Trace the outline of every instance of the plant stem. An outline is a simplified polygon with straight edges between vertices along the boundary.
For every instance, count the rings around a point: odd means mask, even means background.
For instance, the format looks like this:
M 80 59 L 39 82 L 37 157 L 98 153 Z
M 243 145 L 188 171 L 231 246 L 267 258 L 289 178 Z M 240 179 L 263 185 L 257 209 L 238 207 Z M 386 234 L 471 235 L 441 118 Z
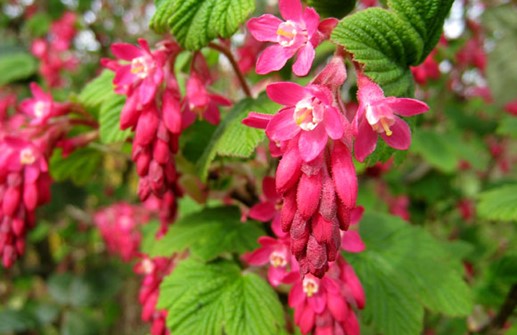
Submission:
M 514 283 L 511 288 L 505 300 L 498 313 L 484 329 L 482 329 L 481 333 L 490 334 L 499 334 L 501 329 L 503 328 L 506 323 L 508 319 L 513 313 L 517 305 L 517 283 Z
M 239 81 L 244 92 L 247 97 L 252 97 L 251 91 L 242 72 L 240 70 L 238 64 L 233 55 L 229 49 L 219 44 L 211 42 L 208 46 L 209 47 L 220 52 L 221 53 L 225 55 L 230 62 L 236 74 Z

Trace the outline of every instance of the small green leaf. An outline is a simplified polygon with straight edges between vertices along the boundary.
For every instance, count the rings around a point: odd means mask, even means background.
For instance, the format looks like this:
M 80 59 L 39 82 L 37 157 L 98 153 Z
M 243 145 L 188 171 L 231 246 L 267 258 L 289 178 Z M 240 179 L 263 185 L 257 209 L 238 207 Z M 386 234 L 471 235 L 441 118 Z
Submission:
M 207 45 L 212 40 L 218 37 L 226 38 L 231 37 L 254 9 L 255 5 L 253 0 L 161 0 L 155 2 L 157 10 L 151 20 L 150 27 L 159 33 L 170 31 L 181 45 L 190 50 L 198 50 Z
M 62 181 L 67 179 L 71 180 L 78 185 L 83 185 L 91 181 L 92 177 L 97 172 L 102 160 L 102 153 L 92 148 L 87 147 L 76 150 L 65 158 L 62 157 L 61 150 L 55 150 L 50 162 L 50 171 L 53 178 L 57 181 Z
M 230 112 L 219 125 L 212 137 L 202 156 L 196 166 L 199 174 L 204 181 L 206 179 L 210 163 L 214 160 L 216 156 L 236 157 L 245 158 L 250 157 L 254 152 L 256 147 L 265 137 L 265 131 L 248 127 L 242 124 L 242 121 L 251 111 L 268 114 L 272 114 L 278 111 L 279 106 L 270 100 L 265 95 L 261 95 L 258 99 L 245 99 L 236 104 Z
M 163 256 L 169 256 L 174 253 L 189 249 L 193 256 L 205 261 L 213 260 L 223 253 L 228 252 L 235 252 L 240 254 L 258 247 L 257 240 L 264 232 L 257 223 L 250 221 L 244 223 L 240 221 L 240 211 L 234 207 L 217 207 L 215 208 L 206 208 L 199 212 L 187 215 L 176 222 L 163 237 L 156 241 L 152 230 L 146 231 L 142 251 L 152 257 Z
M 36 61 L 32 56 L 27 53 L 17 52 L 13 53 L 0 54 L 0 86 L 2 86 L 16 81 L 25 79 L 32 75 L 36 73 L 37 69 L 37 65 Z
M 478 213 L 481 217 L 492 220 L 517 221 L 517 184 L 510 184 L 487 191 L 484 192 L 479 195 Z
M 308 0 L 307 4 L 312 7 L 323 17 L 327 17 L 342 18 L 353 10 L 356 4 L 356 0 Z
M 421 228 L 410 225 L 398 218 L 384 214 L 366 213 L 360 224 L 361 235 L 367 247 L 364 252 L 345 256 L 356 270 L 365 290 L 367 303 L 364 312 L 364 320 L 369 320 L 378 331 L 386 335 L 412 335 L 421 333 L 424 308 L 451 316 L 466 316 L 471 312 L 472 306 L 471 290 L 462 279 L 462 268 L 460 259 L 441 243 L 437 241 Z
M 102 103 L 100 110 L 99 123 L 100 124 L 99 129 L 100 141 L 105 144 L 121 142 L 131 136 L 131 129 L 121 130 L 120 127 L 120 115 L 126 100 L 125 96 L 115 95 L 114 97 Z
M 160 287 L 160 295 L 157 308 L 168 310 L 167 324 L 173 334 L 182 335 L 200 334 L 223 335 L 268 335 L 279 334 L 284 327 L 284 312 L 276 294 L 264 280 L 255 274 L 251 273 L 241 273 L 239 267 L 228 261 L 205 264 L 190 260 L 186 260 L 178 265 L 172 274 L 166 277 Z

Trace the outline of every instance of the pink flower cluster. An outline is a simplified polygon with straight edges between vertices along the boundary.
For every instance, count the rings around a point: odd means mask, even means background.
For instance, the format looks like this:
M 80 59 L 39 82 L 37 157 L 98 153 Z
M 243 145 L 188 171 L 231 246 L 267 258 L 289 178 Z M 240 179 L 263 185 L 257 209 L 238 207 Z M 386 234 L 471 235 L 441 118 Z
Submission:
M 61 76 L 62 70 L 72 70 L 76 68 L 78 60 L 70 51 L 71 44 L 76 34 L 76 30 L 75 26 L 77 19 L 76 14 L 72 12 L 66 12 L 60 19 L 52 23 L 50 29 L 49 33 L 46 39 L 40 38 L 33 41 L 31 49 L 33 55 L 37 57 L 40 61 L 39 71 L 49 87 L 60 87 L 63 83 Z
M 312 332 L 316 334 L 359 334 L 359 326 L 355 315 L 354 308 L 362 309 L 364 305 L 364 293 L 362 287 L 351 266 L 345 262 L 342 256 L 338 255 L 334 261 L 329 263 L 329 269 L 325 276 L 321 279 L 311 274 L 307 274 L 302 279 L 299 272 L 299 265 L 295 257 L 290 253 L 291 241 L 288 234 L 281 230 L 281 200 L 274 188 L 274 180 L 267 176 L 263 182 L 263 189 L 266 196 L 264 200 L 250 209 L 249 216 L 260 221 L 267 221 L 272 220 L 272 230 L 277 238 L 266 236 L 259 238 L 260 248 L 242 257 L 248 264 L 256 266 L 268 265 L 268 281 L 275 287 L 281 284 L 293 284 L 289 296 L 289 305 L 295 309 L 295 323 L 300 326 L 303 335 Z M 349 231 L 342 234 L 342 248 L 349 252 L 362 252 L 365 247 L 357 231 Z M 356 208 L 351 211 L 351 225 L 357 225 L 362 214 L 362 208 Z
M 35 209 L 49 201 L 51 180 L 48 169 L 48 159 L 56 147 L 67 147 L 68 153 L 72 151 L 79 145 L 83 145 L 92 140 L 96 137 L 96 131 L 84 133 L 72 139 L 65 138 L 67 134 L 72 128 L 73 122 L 95 127 L 91 120 L 83 117 L 70 118 L 66 116 L 74 111 L 72 104 L 55 102 L 50 94 L 45 92 L 35 82 L 30 85 L 33 97 L 23 101 L 17 106 L 16 113 L 9 115 L 8 110 L 16 105 L 16 96 L 8 95 L 0 100 L 0 160 L 0 255 L 3 266 L 9 267 L 23 254 L 25 246 L 25 237 L 28 230 L 35 225 Z
M 139 302 L 143 307 L 141 317 L 143 321 L 151 323 L 150 335 L 167 335 L 171 333 L 166 327 L 167 310 L 155 310 L 159 295 L 159 287 L 164 277 L 172 271 L 175 264 L 174 259 L 171 259 L 163 257 L 151 258 L 145 256 L 134 266 L 134 272 L 143 276 L 144 276 L 139 293 Z
M 207 87 L 212 83 L 207 64 L 201 53 L 195 53 L 191 65 L 191 75 L 187 81 L 185 97 L 182 98 L 174 72 L 174 62 L 181 49 L 176 43 L 168 41 L 160 42 L 156 49 L 152 51 L 144 38 L 138 41 L 140 47 L 125 43 L 112 44 L 112 52 L 119 60 L 102 59 L 103 65 L 116 73 L 113 81 L 116 93 L 126 95 L 127 99 L 121 114 L 120 125 L 122 129 L 132 128 L 135 133 L 133 144 L 132 158 L 136 164 L 137 172 L 140 177 L 138 192 L 140 198 L 143 202 L 152 194 L 161 199 L 163 234 L 167 223 L 174 219 L 176 212 L 176 199 L 182 192 L 177 182 L 178 176 L 175 165 L 174 156 L 178 150 L 178 138 L 183 129 L 189 126 L 198 116 L 216 125 L 220 119 L 218 105 L 229 105 L 230 101 L 219 95 L 210 93 Z
M 18 257 L 24 253 L 25 247 L 25 237 L 28 230 L 35 225 L 35 211 L 37 207 L 49 201 L 51 179 L 48 173 L 47 159 L 41 146 L 24 139 L 9 136 L 3 137 L 0 133 L 0 150 L 2 154 L 0 158 L 0 253 L 1 261 L 4 267 L 10 267 Z
M 99 228 L 101 235 L 105 242 L 110 253 L 118 255 L 126 262 L 130 261 L 140 256 L 139 250 L 141 239 L 141 234 L 139 229 L 139 225 L 147 223 L 150 218 L 150 212 L 141 206 L 136 206 L 122 202 L 114 204 L 95 213 L 94 218 L 95 225 Z

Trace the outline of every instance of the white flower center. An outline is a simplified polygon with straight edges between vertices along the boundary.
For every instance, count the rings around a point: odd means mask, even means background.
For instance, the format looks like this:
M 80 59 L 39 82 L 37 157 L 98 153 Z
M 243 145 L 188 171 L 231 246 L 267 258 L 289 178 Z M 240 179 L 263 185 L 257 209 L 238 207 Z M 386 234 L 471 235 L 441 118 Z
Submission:
M 277 32 L 277 40 L 279 44 L 283 47 L 289 47 L 293 45 L 295 41 L 297 34 L 298 34 L 297 25 L 296 23 L 290 20 L 289 19 L 288 21 L 281 23 L 278 28 L 276 34 Z
M 319 291 L 319 285 L 315 279 L 311 278 L 306 276 L 303 280 L 303 290 L 307 297 L 311 297 Z
M 142 79 L 146 78 L 149 74 L 150 71 L 152 67 L 152 63 L 151 65 L 142 55 L 142 57 L 138 57 L 133 59 L 131 63 L 131 73 L 137 76 Z
M 371 104 L 367 104 L 366 109 L 366 118 L 368 122 L 377 133 L 386 133 L 387 137 L 392 135 L 392 130 L 389 128 L 396 122 L 392 115 L 392 111 L 388 107 L 384 106 L 372 106 Z
M 313 130 L 323 119 L 324 110 L 318 100 L 314 98 L 306 98 L 297 103 L 294 111 L 293 116 L 295 122 L 302 130 L 309 131 Z
M 29 165 L 34 163 L 36 159 L 36 158 L 31 148 L 24 148 L 20 153 L 20 160 L 21 164 L 25 165 Z
M 270 264 L 274 267 L 284 267 L 287 265 L 287 261 L 283 254 L 277 251 L 275 251 L 271 253 L 270 258 Z
M 34 108 L 34 115 L 38 118 L 44 117 L 45 111 L 48 107 L 48 103 L 47 102 L 39 101 L 35 103 Z

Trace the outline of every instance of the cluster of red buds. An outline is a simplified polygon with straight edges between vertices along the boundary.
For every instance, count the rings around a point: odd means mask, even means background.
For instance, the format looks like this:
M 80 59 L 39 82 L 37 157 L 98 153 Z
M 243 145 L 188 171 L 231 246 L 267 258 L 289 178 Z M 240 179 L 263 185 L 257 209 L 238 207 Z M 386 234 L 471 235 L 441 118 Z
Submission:
M 35 83 L 30 84 L 33 97 L 23 101 L 17 106 L 15 113 L 10 114 L 9 109 L 16 106 L 16 96 L 10 95 L 2 98 L 0 105 L 0 149 L 3 153 L 0 158 L 0 254 L 3 266 L 9 267 L 24 253 L 26 232 L 35 225 L 35 212 L 37 208 L 49 201 L 51 180 L 48 169 L 48 161 L 54 150 L 58 147 L 63 148 L 63 154 L 67 154 L 79 147 L 85 145 L 95 139 L 98 131 L 86 132 L 72 138 L 67 138 L 67 134 L 76 123 L 96 128 L 97 124 L 91 117 L 70 103 L 61 103 L 54 101 L 51 95 L 45 92 Z M 67 117 L 72 113 L 78 113 L 80 117 Z
M 147 42 L 141 38 L 138 42 L 140 47 L 125 43 L 112 44 L 111 50 L 119 60 L 103 59 L 103 65 L 116 73 L 113 83 L 118 94 L 126 95 L 127 99 L 121 114 L 120 125 L 122 129 L 132 128 L 135 132 L 133 144 L 132 158 L 136 164 L 137 173 L 140 177 L 138 192 L 140 198 L 143 202 L 152 194 L 162 201 L 162 234 L 166 229 L 166 225 L 172 221 L 176 214 L 176 199 L 183 194 L 178 184 L 178 177 L 174 157 L 178 150 L 178 138 L 182 131 L 194 122 L 197 115 L 216 125 L 220 119 L 218 105 L 230 105 L 229 100 L 219 95 L 209 93 L 207 86 L 212 82 L 206 62 L 201 53 L 194 53 L 191 65 L 191 73 L 186 85 L 186 95 L 182 98 L 174 72 L 174 62 L 181 49 L 175 42 L 165 41 L 158 44 L 156 50 L 151 50 Z
M 71 45 L 76 34 L 76 30 L 75 26 L 77 19 L 76 14 L 72 12 L 66 12 L 60 19 L 52 23 L 48 34 L 46 38 L 40 38 L 33 41 L 31 49 L 33 55 L 37 57 L 40 61 L 39 73 L 46 82 L 49 87 L 60 87 L 63 83 L 61 76 L 62 70 L 71 70 L 75 69 L 78 63 L 78 59 L 73 54 L 70 50 Z
M 300 266 L 297 260 L 291 253 L 291 240 L 288 233 L 282 230 L 281 215 L 280 210 L 282 203 L 281 197 L 276 193 L 274 178 L 266 177 L 263 182 L 263 191 L 265 195 L 261 202 L 252 207 L 249 212 L 250 218 L 265 222 L 272 220 L 272 227 L 275 237 L 267 236 L 259 238 L 260 248 L 242 257 L 248 264 L 256 266 L 268 265 L 268 279 L 271 285 L 276 287 L 282 284 L 293 284 L 289 296 L 289 304 L 295 311 L 295 323 L 300 327 L 303 334 L 311 332 L 315 334 L 359 334 L 359 328 L 354 308 L 363 309 L 365 299 L 362 287 L 353 269 L 344 259 L 342 255 L 338 254 L 333 262 L 329 262 L 329 269 L 325 276 L 321 279 L 311 274 L 307 274 L 302 277 L 299 272 Z M 354 228 L 339 236 L 341 247 L 344 251 L 356 253 L 364 251 L 365 247 L 358 233 Z M 350 214 L 350 226 L 356 226 L 362 217 L 362 208 L 354 208 Z

